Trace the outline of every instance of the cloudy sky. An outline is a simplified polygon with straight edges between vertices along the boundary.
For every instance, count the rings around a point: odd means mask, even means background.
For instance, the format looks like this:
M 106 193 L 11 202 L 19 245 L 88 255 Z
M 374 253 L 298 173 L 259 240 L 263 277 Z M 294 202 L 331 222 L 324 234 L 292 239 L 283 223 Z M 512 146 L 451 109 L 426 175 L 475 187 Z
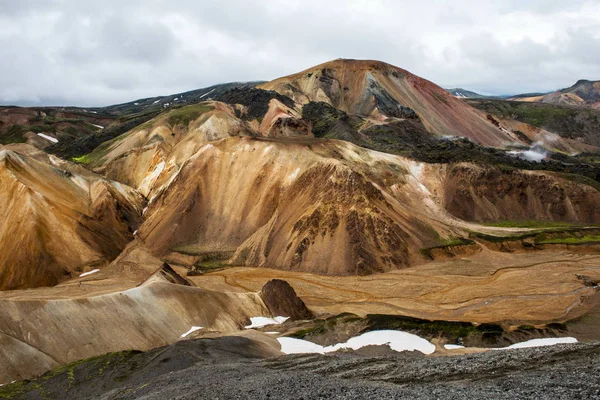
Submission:
M 338 58 L 378 59 L 404 68 L 445 87 L 461 87 L 489 94 L 502 94 L 552 90 L 569 86 L 579 78 L 600 80 L 600 1 L 558 0 L 513 0 L 491 1 L 471 0 L 365 1 L 305 0 L 220 0 L 142 0 L 0 0 L 0 104 L 40 104 L 105 105 L 163 94 L 169 94 L 232 81 L 267 80 L 299 71 L 328 60 Z

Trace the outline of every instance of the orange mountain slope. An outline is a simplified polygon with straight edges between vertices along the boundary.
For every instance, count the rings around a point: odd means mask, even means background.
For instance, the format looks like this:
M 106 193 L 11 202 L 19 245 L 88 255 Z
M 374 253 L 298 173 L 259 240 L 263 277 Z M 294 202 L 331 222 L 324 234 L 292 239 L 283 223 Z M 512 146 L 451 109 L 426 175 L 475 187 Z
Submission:
M 53 285 L 64 279 L 82 272 L 83 268 L 103 264 L 116 257 L 132 238 L 132 232 L 139 226 L 143 199 L 137 192 L 117 182 L 109 181 L 93 174 L 80 175 L 63 168 L 50 165 L 18 153 L 0 148 L 0 213 L 2 220 L 0 227 L 0 289 L 11 289 Z
M 379 61 L 339 59 L 319 65 L 298 73 L 274 80 L 258 86 L 263 89 L 276 91 L 291 98 L 298 103 L 305 104 L 311 101 L 324 101 L 345 112 L 380 120 L 390 117 L 399 118 L 411 110 L 417 114 L 429 132 L 441 136 L 449 135 L 467 137 L 482 145 L 500 146 L 506 143 L 520 141 L 517 137 L 495 125 L 480 112 L 433 83 L 400 68 Z

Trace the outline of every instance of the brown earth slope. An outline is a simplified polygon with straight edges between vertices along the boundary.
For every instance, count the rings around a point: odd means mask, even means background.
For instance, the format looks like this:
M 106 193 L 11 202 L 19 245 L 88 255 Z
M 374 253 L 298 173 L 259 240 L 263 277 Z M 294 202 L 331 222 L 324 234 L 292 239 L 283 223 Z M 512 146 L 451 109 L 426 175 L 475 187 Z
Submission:
M 235 112 L 245 112 L 244 107 L 235 108 L 220 102 L 212 101 L 175 109 L 163 114 L 100 146 L 87 157 L 89 167 L 110 178 L 134 187 L 150 199 L 162 190 L 179 172 L 184 164 L 206 143 L 233 136 L 254 136 L 277 137 L 312 136 L 310 125 L 302 121 L 297 111 L 273 99 L 259 124 L 258 119 L 246 120 L 237 117 Z
M 585 224 L 600 224 L 600 192 L 594 187 L 566 179 L 568 176 L 548 172 L 530 171 L 504 171 L 500 169 L 464 164 L 460 164 L 449 168 L 445 181 L 445 207 L 453 215 L 464 220 L 479 222 L 536 220 L 541 221 L 560 221 Z
M 363 274 L 405 267 L 419 246 L 436 241 L 436 231 L 445 232 L 445 227 L 429 218 L 425 212 L 411 210 L 421 206 L 424 193 L 409 169 L 414 162 L 393 156 L 366 150 L 342 141 L 292 140 L 288 141 L 244 138 L 230 138 L 205 146 L 189 161 L 166 191 L 150 205 L 147 220 L 140 230 L 140 236 L 157 255 L 163 256 L 172 251 L 196 254 L 215 252 L 236 252 L 231 262 L 251 265 L 270 266 L 329 274 Z
M 51 165 L 22 154 L 0 148 L 0 289 L 13 289 L 53 285 L 75 274 L 81 273 L 86 266 L 101 265 L 115 258 L 132 238 L 132 233 L 141 222 L 140 216 L 143 199 L 137 192 L 116 182 L 112 182 L 90 173 L 80 175 L 62 167 Z

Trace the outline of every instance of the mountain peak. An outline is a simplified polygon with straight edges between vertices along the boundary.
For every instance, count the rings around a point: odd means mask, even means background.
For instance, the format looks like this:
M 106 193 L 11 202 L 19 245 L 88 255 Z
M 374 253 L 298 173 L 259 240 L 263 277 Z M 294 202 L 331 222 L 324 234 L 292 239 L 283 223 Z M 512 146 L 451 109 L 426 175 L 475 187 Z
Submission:
M 406 70 L 382 61 L 338 58 L 338 59 L 331 60 L 309 68 L 298 73 L 291 75 L 292 76 L 302 76 L 316 71 L 325 70 L 329 70 L 349 72 L 365 71 L 364 72 L 376 71 L 384 73 L 400 73 L 403 75 L 413 75 Z
M 374 121 L 384 121 L 390 118 L 404 119 L 407 111 L 419 117 L 426 130 L 436 135 L 443 136 L 447 135 L 467 137 L 478 143 L 492 146 L 516 140 L 494 125 L 482 114 L 433 83 L 392 65 L 375 60 L 336 59 L 288 76 L 282 77 L 258 86 L 258 88 L 275 91 L 292 99 L 297 103 L 324 102 L 346 113 L 368 118 Z

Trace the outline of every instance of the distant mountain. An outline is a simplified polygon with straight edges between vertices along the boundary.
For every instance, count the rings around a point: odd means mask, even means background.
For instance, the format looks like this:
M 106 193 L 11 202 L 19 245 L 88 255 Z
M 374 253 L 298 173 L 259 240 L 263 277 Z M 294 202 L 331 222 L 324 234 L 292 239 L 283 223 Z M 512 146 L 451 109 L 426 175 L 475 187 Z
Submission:
M 582 107 L 587 107 L 596 109 L 600 109 L 600 81 L 582 80 L 578 81 L 570 87 L 546 94 L 529 94 L 519 95 L 511 97 L 512 100 L 516 100 L 530 102 L 538 102 L 558 105 L 562 105 Z
M 129 114 L 163 110 L 176 105 L 183 105 L 194 104 L 220 96 L 231 89 L 238 88 L 254 87 L 259 84 L 264 83 L 261 81 L 256 81 L 252 82 L 234 82 L 215 85 L 208 87 L 170 95 L 140 99 L 125 103 L 88 109 L 99 113 L 117 115 Z
M 79 137 L 91 135 L 113 122 L 115 117 L 104 115 L 97 112 L 90 112 L 82 108 L 70 107 L 30 107 L 0 106 L 0 144 L 27 143 L 41 149 L 63 141 L 69 142 Z
M 451 89 L 446 89 L 446 92 L 447 91 L 455 97 L 460 98 L 467 99 L 473 99 L 494 98 L 500 98 L 496 96 L 488 96 L 484 95 L 471 91 L 460 88 L 453 88 Z

